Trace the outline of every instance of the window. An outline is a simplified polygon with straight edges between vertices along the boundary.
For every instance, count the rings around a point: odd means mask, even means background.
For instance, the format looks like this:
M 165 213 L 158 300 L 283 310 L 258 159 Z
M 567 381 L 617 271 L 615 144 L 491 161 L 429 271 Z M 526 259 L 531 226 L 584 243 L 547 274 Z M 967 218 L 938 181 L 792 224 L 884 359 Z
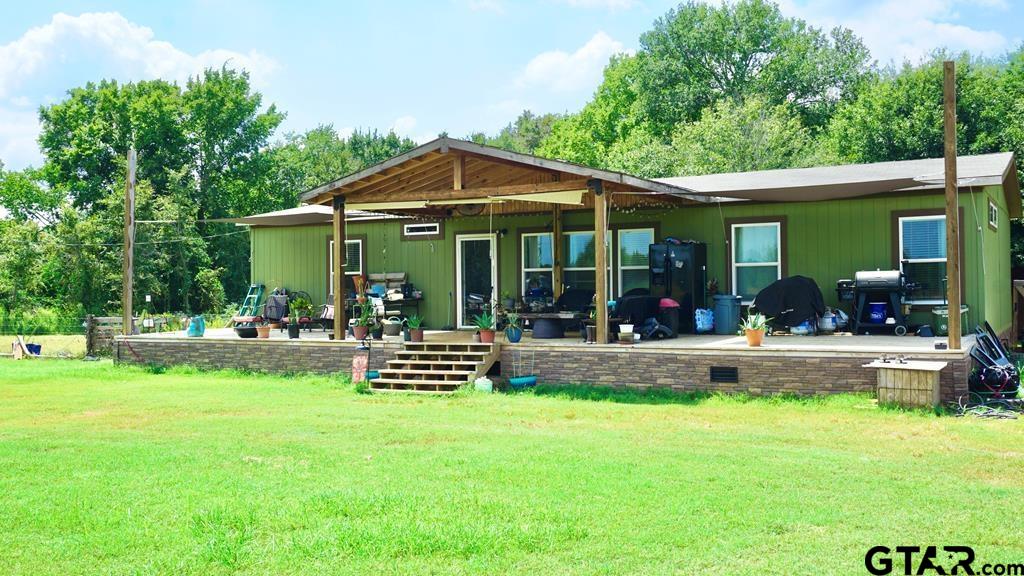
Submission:
M 565 289 L 576 288 L 595 290 L 595 264 L 596 248 L 593 230 L 584 232 L 566 232 L 563 236 L 563 252 L 564 256 L 563 283 Z M 609 245 L 608 250 L 609 290 L 609 296 L 611 293 L 611 249 Z
M 362 274 L 362 240 L 359 239 L 345 240 L 346 256 L 344 271 L 346 277 L 359 275 Z M 334 241 L 332 238 L 328 245 L 328 294 L 333 295 L 334 279 Z M 345 286 L 354 288 L 354 284 L 352 284 L 350 279 L 346 278 Z
M 619 296 L 631 290 L 637 288 L 650 289 L 649 264 L 649 245 L 654 243 L 654 229 L 620 229 L 618 233 L 619 274 L 618 278 Z
M 409 237 L 426 236 L 437 236 L 441 234 L 440 223 L 436 222 L 429 223 L 423 223 L 403 224 L 403 236 Z
M 522 274 L 522 295 L 529 295 L 531 290 L 538 290 L 549 296 L 552 292 L 553 278 L 553 250 L 551 233 L 530 233 L 522 235 L 522 260 L 521 264 Z
M 755 223 L 732 224 L 731 229 L 731 243 L 732 281 L 733 293 L 742 297 L 744 304 L 749 304 L 760 290 L 782 277 L 782 222 L 761 222 Z
M 988 223 L 990 227 L 994 230 L 998 230 L 999 216 L 999 210 L 997 205 L 989 199 L 988 206 Z
M 908 281 L 917 283 L 920 288 L 913 293 L 914 303 L 942 303 L 945 290 L 946 266 L 946 241 L 945 216 L 941 215 L 899 217 L 899 244 L 900 266 Z

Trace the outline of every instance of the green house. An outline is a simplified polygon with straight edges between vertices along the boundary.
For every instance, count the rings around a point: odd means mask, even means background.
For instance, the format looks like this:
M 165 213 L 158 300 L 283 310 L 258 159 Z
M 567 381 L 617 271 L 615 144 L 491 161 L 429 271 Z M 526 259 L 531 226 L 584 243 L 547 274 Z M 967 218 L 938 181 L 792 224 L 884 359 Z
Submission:
M 648 284 L 647 246 L 670 237 L 707 244 L 707 276 L 722 293 L 739 294 L 746 303 L 765 285 L 785 276 L 802 275 L 816 280 L 829 306 L 839 306 L 835 283 L 862 270 L 899 270 L 923 287 L 911 295 L 912 323 L 928 322 L 931 308 L 945 301 L 946 239 L 943 160 L 934 159 L 650 180 L 501 150 L 443 137 L 383 163 L 309 191 L 301 208 L 236 220 L 251 227 L 251 270 L 253 283 L 309 292 L 317 304 L 334 302 L 334 243 L 344 237 L 343 292 L 351 293 L 353 276 L 402 272 L 423 296 L 417 307 L 430 328 L 468 325 L 467 299 L 477 295 L 495 301 L 506 296 L 519 297 L 538 285 L 557 294 L 569 287 L 595 289 L 606 301 Z M 986 319 L 1002 335 L 1011 329 L 1010 219 L 1021 217 L 1021 202 L 1013 154 L 1003 153 L 958 158 L 959 216 L 962 300 L 969 308 L 969 327 Z M 594 228 L 607 230 L 607 256 L 601 258 Z

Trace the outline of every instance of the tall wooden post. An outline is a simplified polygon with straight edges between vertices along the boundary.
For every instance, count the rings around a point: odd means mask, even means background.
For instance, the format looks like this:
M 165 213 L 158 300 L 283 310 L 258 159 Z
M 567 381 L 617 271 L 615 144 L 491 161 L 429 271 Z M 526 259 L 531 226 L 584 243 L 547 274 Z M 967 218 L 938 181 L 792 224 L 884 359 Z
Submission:
M 136 152 L 134 148 L 130 148 L 127 155 L 128 168 L 126 183 L 124 214 L 123 278 L 122 297 L 123 320 L 122 331 L 124 335 L 131 335 L 133 330 L 133 272 L 135 225 L 135 217 L 136 157 Z
M 552 290 L 554 298 L 557 299 L 563 292 L 563 245 L 562 206 L 556 203 L 553 208 L 552 243 L 552 256 L 553 260 L 552 265 Z
M 955 65 L 954 61 L 945 61 L 944 66 L 944 140 L 945 172 L 944 176 L 945 188 L 947 275 L 948 325 L 949 330 L 948 343 L 950 349 L 961 349 L 961 315 L 959 234 L 958 183 L 957 173 L 956 94 Z
M 595 291 L 596 323 L 596 333 L 597 343 L 608 343 L 608 296 L 607 291 L 608 281 L 606 240 L 608 227 L 607 216 L 608 199 L 603 189 L 603 182 L 595 179 L 588 181 L 588 187 L 594 196 L 595 246 L 595 277 L 596 287 Z
M 333 330 L 335 340 L 345 340 L 347 333 L 347 325 L 344 290 L 344 275 L 345 261 L 347 252 L 345 244 L 346 233 L 345 210 L 345 198 L 339 195 L 334 197 L 332 202 L 333 212 L 333 285 L 334 325 Z

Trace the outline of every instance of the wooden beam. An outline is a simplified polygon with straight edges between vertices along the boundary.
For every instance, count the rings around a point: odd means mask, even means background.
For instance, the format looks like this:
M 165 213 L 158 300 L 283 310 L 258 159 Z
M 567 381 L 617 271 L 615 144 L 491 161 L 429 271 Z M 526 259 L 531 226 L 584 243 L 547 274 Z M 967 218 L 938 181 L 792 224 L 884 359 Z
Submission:
M 122 298 L 123 321 L 122 330 L 124 335 L 131 335 L 133 331 L 133 277 L 134 271 L 135 207 L 136 168 L 137 158 L 135 148 L 130 148 L 127 154 L 127 172 L 124 213 L 123 279 Z
M 608 342 L 608 296 L 607 292 L 608 280 L 606 239 L 608 227 L 607 209 L 608 205 L 608 199 L 600 180 L 595 179 L 588 182 L 590 190 L 594 196 L 595 248 L 595 281 L 596 334 L 597 342 L 603 344 Z
M 479 198 L 496 197 L 523 194 L 587 189 L 587 180 L 569 180 L 569 181 L 534 183 L 515 185 L 469 188 L 458 190 L 443 189 L 418 191 L 403 198 L 405 200 L 428 200 L 432 201 Z M 348 201 L 353 203 L 358 202 L 362 203 L 386 200 L 388 199 L 379 195 L 359 194 L 358 193 L 347 196 Z
M 946 236 L 947 266 L 948 335 L 949 349 L 959 350 L 961 346 L 961 325 L 960 310 L 961 306 L 960 277 L 958 186 L 957 171 L 956 98 L 956 86 L 955 63 L 947 60 L 944 64 L 944 135 Z
M 345 339 L 347 334 L 347 324 L 344 291 L 344 271 L 346 254 L 345 243 L 346 234 L 345 227 L 345 198 L 339 195 L 334 197 L 332 202 L 333 208 L 333 283 L 332 287 L 334 308 L 334 339 L 338 341 Z
M 562 205 L 553 204 L 552 215 L 553 220 L 552 229 L 552 244 L 553 270 L 552 289 L 555 300 L 562 294 L 563 288 L 563 275 L 562 234 L 563 230 L 562 219 Z
M 465 156 L 457 154 L 453 160 L 453 190 L 459 190 L 463 189 L 463 182 L 465 170 Z

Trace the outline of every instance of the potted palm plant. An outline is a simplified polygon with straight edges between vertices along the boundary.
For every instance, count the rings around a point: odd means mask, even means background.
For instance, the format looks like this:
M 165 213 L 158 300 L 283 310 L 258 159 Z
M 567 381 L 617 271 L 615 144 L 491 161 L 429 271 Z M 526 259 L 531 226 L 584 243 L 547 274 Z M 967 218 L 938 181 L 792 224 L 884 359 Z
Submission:
M 473 321 L 479 332 L 480 342 L 483 343 L 493 343 L 495 335 L 494 325 L 495 323 L 494 318 L 490 311 L 486 311 L 481 314 L 473 317 Z
M 364 305 L 361 309 L 361 313 L 359 317 L 355 319 L 353 326 L 353 335 L 356 340 L 362 340 L 366 339 L 374 323 L 374 312 L 372 306 Z
M 303 297 L 296 297 L 290 305 L 290 309 L 288 329 L 288 334 L 290 339 L 295 339 L 299 338 L 302 320 L 304 319 L 309 321 L 313 314 L 313 308 L 311 302 L 307 299 Z
M 410 336 L 410 342 L 423 342 L 424 336 L 424 331 L 422 327 L 422 318 L 416 314 L 406 319 L 406 323 Z
M 740 324 L 740 329 L 746 338 L 749 347 L 758 347 L 762 344 L 769 319 L 759 312 L 754 312 L 747 315 Z
M 506 337 L 510 343 L 517 343 L 521 340 L 523 332 L 521 327 L 519 313 L 509 311 L 505 313 L 506 324 L 505 331 Z

